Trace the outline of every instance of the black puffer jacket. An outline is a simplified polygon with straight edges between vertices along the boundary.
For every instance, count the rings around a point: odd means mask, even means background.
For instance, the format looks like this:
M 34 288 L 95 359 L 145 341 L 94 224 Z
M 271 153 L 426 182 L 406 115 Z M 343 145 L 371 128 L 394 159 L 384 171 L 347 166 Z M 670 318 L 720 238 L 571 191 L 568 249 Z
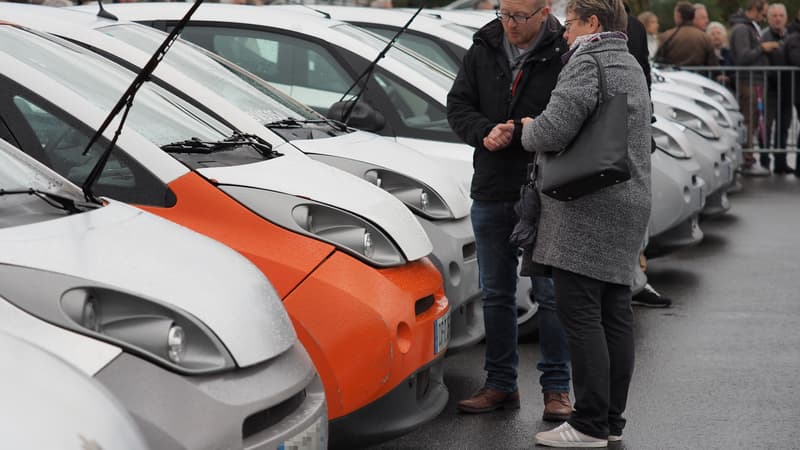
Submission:
M 549 15 L 541 41 L 529 55 L 522 67 L 522 74 L 512 98 L 511 92 L 512 74 L 506 54 L 503 48 L 503 29 L 500 20 L 494 20 L 475 33 L 473 44 L 463 59 L 463 65 L 447 97 L 448 120 L 455 133 L 466 143 L 474 147 L 473 163 L 474 171 L 471 189 L 471 197 L 476 200 L 497 201 L 514 201 L 518 199 L 520 186 L 524 184 L 527 164 L 531 161 L 531 153 L 524 151 L 519 138 L 521 126 L 517 127 L 514 140 L 508 148 L 495 152 L 490 152 L 483 147 L 482 141 L 496 124 L 529 116 L 534 117 L 542 112 L 548 103 L 562 65 L 560 57 L 569 48 L 562 37 L 563 27 L 554 17 Z

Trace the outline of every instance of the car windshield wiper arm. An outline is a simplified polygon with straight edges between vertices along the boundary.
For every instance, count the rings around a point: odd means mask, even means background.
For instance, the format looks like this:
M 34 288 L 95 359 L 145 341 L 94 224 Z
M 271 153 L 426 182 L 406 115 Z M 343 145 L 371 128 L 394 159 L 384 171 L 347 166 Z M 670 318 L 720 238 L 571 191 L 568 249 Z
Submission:
M 25 189 L 14 189 L 8 190 L 4 189 L 0 189 L 0 196 L 11 195 L 18 195 L 25 194 L 34 196 L 44 201 L 55 208 L 61 209 L 70 213 L 78 213 L 84 210 L 97 208 L 100 203 L 94 203 L 80 202 L 71 197 L 42 190 L 31 188 Z
M 331 119 L 326 118 L 316 119 L 303 119 L 287 118 L 284 119 L 267 123 L 264 126 L 268 128 L 301 128 L 306 124 L 328 124 L 341 131 L 346 131 L 348 127 L 344 123 Z
M 203 0 L 195 0 L 195 2 L 180 21 L 175 26 L 148 61 L 144 67 L 139 72 L 87 144 L 83 153 L 85 156 L 94 144 L 104 132 L 118 114 L 123 111 L 122 117 L 111 141 L 106 149 L 102 153 L 81 187 L 88 202 L 95 199 L 92 189 L 93 184 L 99 179 L 100 175 L 108 160 L 121 132 L 137 91 L 147 81 L 185 26 L 198 7 L 202 4 Z
M 217 151 L 221 151 L 243 146 L 248 146 L 254 149 L 262 155 L 268 158 L 272 158 L 281 155 L 272 150 L 272 146 L 257 136 L 249 134 L 245 134 L 237 131 L 231 137 L 218 141 L 204 141 L 196 137 L 163 145 L 161 149 L 169 153 L 190 153 L 209 154 Z
M 378 63 L 394 45 L 399 37 L 407 30 L 411 23 L 419 14 L 424 7 L 424 1 L 402 28 L 398 30 L 392 38 L 371 62 L 341 97 L 340 101 L 344 101 L 346 98 L 355 87 L 361 85 L 361 88 L 355 96 L 354 99 L 349 101 L 349 106 L 345 111 L 342 121 L 347 124 L 351 114 L 366 89 L 367 84 L 372 76 L 376 68 Z

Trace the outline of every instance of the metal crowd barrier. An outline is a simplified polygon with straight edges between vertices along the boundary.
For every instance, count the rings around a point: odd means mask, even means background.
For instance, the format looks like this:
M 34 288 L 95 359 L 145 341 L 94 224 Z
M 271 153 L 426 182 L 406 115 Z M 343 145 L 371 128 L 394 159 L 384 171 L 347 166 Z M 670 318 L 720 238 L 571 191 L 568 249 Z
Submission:
M 800 107 L 800 68 L 791 66 L 683 66 L 680 69 L 696 72 L 722 84 L 734 92 L 748 132 L 748 138 L 743 146 L 745 151 L 757 153 L 776 153 L 795 152 L 800 138 L 800 124 L 797 111 Z

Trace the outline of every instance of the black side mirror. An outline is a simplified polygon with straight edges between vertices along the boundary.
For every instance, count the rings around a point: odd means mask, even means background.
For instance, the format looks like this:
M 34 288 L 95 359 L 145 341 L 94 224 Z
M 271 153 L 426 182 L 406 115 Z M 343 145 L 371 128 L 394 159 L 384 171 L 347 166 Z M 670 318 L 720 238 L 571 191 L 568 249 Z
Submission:
M 352 99 L 334 103 L 329 109 L 328 113 L 328 117 L 334 120 L 345 122 L 348 126 L 366 131 L 377 132 L 383 129 L 386 123 L 385 117 L 378 111 L 369 105 L 362 101 L 356 103 L 354 107 Z M 344 120 L 346 112 L 353 106 L 353 109 L 347 121 Z

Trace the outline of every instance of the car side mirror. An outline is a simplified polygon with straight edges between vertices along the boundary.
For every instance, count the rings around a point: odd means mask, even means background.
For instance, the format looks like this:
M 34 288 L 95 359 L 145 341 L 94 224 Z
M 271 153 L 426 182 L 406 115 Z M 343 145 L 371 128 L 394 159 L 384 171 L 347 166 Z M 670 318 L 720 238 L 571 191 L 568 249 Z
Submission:
M 383 129 L 386 123 L 385 117 L 381 113 L 365 102 L 361 101 L 356 103 L 346 123 L 349 126 L 366 131 L 377 132 Z M 334 103 L 329 109 L 328 113 L 328 117 L 334 120 L 344 122 L 345 114 L 352 105 L 353 100 L 346 100 Z

